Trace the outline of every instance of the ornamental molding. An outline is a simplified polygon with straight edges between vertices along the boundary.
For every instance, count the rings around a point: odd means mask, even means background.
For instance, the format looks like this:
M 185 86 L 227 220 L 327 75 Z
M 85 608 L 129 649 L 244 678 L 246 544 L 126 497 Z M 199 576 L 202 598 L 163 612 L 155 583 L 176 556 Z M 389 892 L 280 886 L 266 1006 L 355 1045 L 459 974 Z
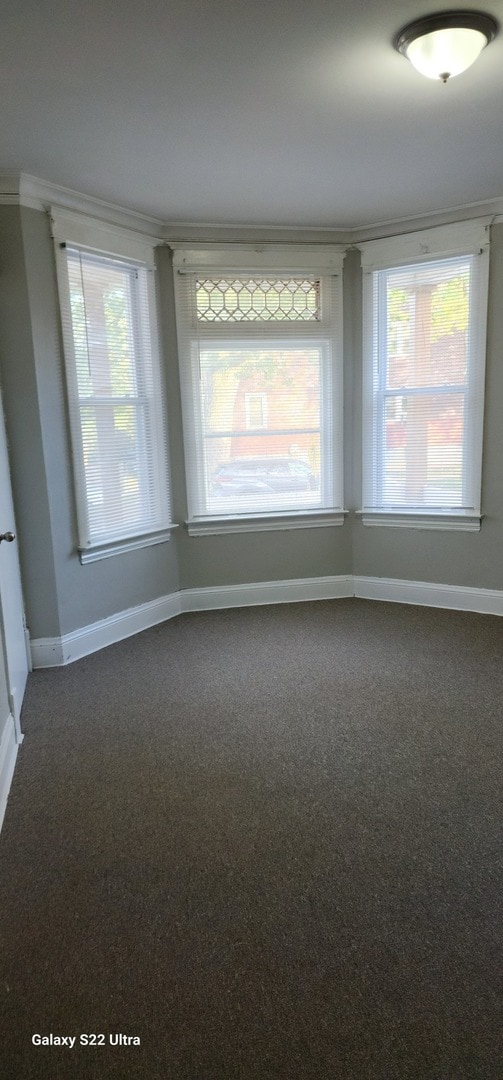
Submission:
M 170 222 L 81 193 L 17 170 L 0 170 L 0 205 L 18 205 L 44 211 L 55 205 L 89 215 L 107 223 L 117 225 L 157 239 L 169 245 L 208 243 L 316 244 L 343 244 L 348 247 L 370 240 L 398 235 L 446 224 L 453 224 L 482 216 L 488 216 L 492 224 L 503 223 L 503 196 L 414 216 L 345 228 L 338 227 L 320 228 L 223 225 L 203 223 Z

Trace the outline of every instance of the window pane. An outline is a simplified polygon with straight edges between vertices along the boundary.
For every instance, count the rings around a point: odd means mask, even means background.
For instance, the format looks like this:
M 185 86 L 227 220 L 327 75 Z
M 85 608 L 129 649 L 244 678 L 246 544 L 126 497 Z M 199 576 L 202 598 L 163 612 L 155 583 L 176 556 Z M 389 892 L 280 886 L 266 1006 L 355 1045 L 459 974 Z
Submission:
M 200 356 L 200 384 L 207 513 L 232 513 L 238 506 L 239 512 L 295 508 L 320 505 L 321 441 L 320 437 L 322 353 L 320 348 L 267 348 L 226 350 L 202 348 Z M 256 427 L 250 422 L 254 415 Z
M 311 279 L 299 278 L 251 278 L 214 277 L 196 279 L 197 317 L 201 322 L 294 321 L 320 321 L 320 281 Z
M 440 506 L 461 506 L 463 494 L 462 478 L 463 464 L 464 394 L 429 393 L 403 397 L 395 396 L 386 399 L 384 413 L 383 454 L 383 505 Z
M 106 526 L 112 529 L 122 524 L 128 527 L 136 522 L 141 524 L 147 492 L 140 493 L 143 424 L 139 423 L 144 411 L 133 406 L 85 405 L 81 410 L 81 419 L 86 488 L 90 519 L 91 531 L 101 534 Z
M 136 391 L 134 339 L 133 334 L 133 317 L 132 272 L 88 257 L 83 258 L 70 252 L 68 258 L 71 308 L 78 383 L 80 396 L 114 396 L 133 395 Z
M 262 429 L 267 427 L 267 393 L 247 393 L 245 397 L 246 425 L 250 429 Z
M 408 267 L 386 273 L 387 346 L 386 353 L 386 386 L 390 389 L 464 384 L 467 374 L 470 270 L 469 260 L 456 259 L 422 267 Z

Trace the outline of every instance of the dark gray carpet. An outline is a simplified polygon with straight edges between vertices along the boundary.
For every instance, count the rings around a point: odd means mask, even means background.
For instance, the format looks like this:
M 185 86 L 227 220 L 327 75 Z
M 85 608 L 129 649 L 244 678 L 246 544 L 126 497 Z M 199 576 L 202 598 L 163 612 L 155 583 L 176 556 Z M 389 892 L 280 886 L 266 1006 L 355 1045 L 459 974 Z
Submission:
M 158 1080 L 503 1080 L 501 769 L 503 680 L 503 619 L 352 600 L 186 615 L 68 667 L 31 675 L 24 710 L 25 733 L 1 838 L 2 1040 L 4 1075 L 12 1078 L 131 1078 Z M 78 1037 L 75 1048 L 32 1046 L 32 1034 Z M 80 1033 L 104 1033 L 106 1046 L 79 1047 Z M 140 1037 L 141 1046 L 110 1046 L 109 1033 Z

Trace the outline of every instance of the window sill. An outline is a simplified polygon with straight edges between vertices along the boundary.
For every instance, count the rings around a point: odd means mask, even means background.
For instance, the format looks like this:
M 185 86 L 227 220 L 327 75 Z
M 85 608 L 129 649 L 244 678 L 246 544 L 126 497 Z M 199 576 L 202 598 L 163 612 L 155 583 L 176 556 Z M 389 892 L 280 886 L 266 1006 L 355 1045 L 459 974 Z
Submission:
M 190 536 L 215 535 L 230 533 L 242 533 L 262 531 L 278 531 L 296 529 L 338 526 L 343 525 L 347 511 L 340 510 L 334 511 L 321 510 L 312 512 L 298 512 L 282 514 L 239 516 L 201 517 L 185 522 Z
M 171 537 L 171 531 L 179 526 L 175 524 L 170 524 L 168 528 L 158 533 L 115 541 L 102 545 L 98 545 L 84 549 L 79 549 L 79 555 L 80 561 L 83 565 L 124 553 L 159 544 L 169 541 Z
M 377 527 L 384 526 L 406 528 L 420 530 L 438 530 L 479 532 L 481 527 L 482 515 L 473 513 L 452 513 L 443 511 L 426 513 L 411 511 L 396 511 L 367 510 L 356 512 L 365 526 Z

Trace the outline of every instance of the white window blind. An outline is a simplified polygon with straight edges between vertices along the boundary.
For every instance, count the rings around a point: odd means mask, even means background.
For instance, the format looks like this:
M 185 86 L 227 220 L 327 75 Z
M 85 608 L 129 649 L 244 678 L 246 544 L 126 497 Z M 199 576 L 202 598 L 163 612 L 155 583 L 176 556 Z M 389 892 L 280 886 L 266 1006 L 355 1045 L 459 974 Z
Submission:
M 364 253 L 364 336 L 365 340 L 364 403 L 363 511 L 396 512 L 451 516 L 480 515 L 481 462 L 487 289 L 487 241 L 484 230 L 479 228 L 474 250 L 435 258 L 424 241 L 419 260 L 376 268 L 375 247 Z M 387 260 L 393 260 L 393 240 L 387 242 Z M 394 250 L 397 261 L 401 253 L 399 241 Z M 451 243 L 455 245 L 455 232 L 450 231 Z M 374 267 L 365 269 L 366 258 Z
M 56 227 L 56 242 L 79 529 L 79 545 L 83 551 L 135 538 L 157 537 L 170 526 L 166 439 L 155 325 L 155 303 L 152 268 L 135 260 L 91 250 L 58 239 Z
M 265 259 L 264 268 L 191 266 L 186 252 L 175 258 L 176 289 L 190 519 L 242 517 L 337 509 L 342 507 L 342 409 L 340 272 L 333 273 L 271 267 Z

